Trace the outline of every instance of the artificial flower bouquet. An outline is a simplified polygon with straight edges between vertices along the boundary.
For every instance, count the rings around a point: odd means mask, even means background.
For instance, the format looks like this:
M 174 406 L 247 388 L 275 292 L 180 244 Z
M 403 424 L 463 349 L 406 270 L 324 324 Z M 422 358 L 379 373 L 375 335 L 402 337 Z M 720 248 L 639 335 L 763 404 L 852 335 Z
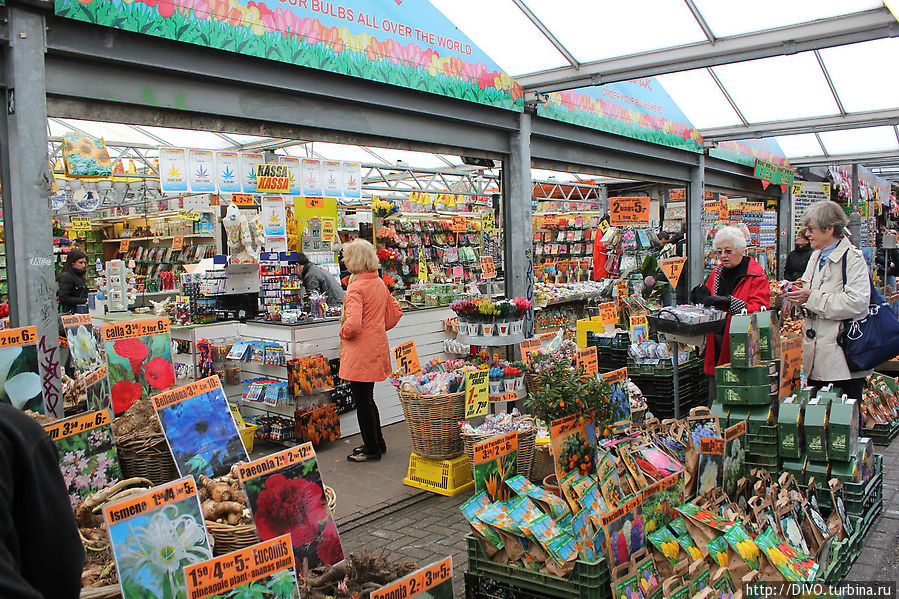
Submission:
M 462 299 L 454 301 L 449 307 L 459 316 L 460 331 L 469 336 L 507 336 L 511 334 L 520 334 L 523 329 L 523 317 L 532 306 L 530 301 L 522 297 L 511 299 L 495 300 L 485 297 L 473 299 Z

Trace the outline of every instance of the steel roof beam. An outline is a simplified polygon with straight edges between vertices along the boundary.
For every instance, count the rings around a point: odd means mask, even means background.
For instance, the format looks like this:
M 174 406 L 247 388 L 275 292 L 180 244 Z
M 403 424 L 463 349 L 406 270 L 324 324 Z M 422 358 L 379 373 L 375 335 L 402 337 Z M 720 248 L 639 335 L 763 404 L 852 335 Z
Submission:
M 713 44 L 717 41 L 717 39 L 711 29 L 701 12 L 695 4 L 693 0 L 684 0 L 697 23 L 702 30 L 708 41 Z
M 837 115 L 755 123 L 745 126 L 734 126 L 706 129 L 701 131 L 703 138 L 708 141 L 720 141 L 759 138 L 780 135 L 787 135 L 822 132 L 878 126 L 893 126 L 899 124 L 899 109 L 884 110 L 850 113 L 843 116 Z
M 834 83 L 819 51 L 815 49 L 814 55 L 825 78 L 841 115 L 845 116 L 847 112 L 844 107 L 843 103 L 836 90 Z
M 867 166 L 874 165 L 882 165 L 880 166 L 895 164 L 899 165 L 899 151 L 890 151 L 888 152 L 878 152 L 837 155 L 796 158 L 790 158 L 790 164 L 794 167 L 800 167 L 853 164 L 856 163 Z
M 781 55 L 786 55 L 899 35 L 899 24 L 886 7 L 858 13 L 741 35 L 719 38 L 713 43 L 708 41 L 625 56 L 584 63 L 577 68 L 569 66 L 515 76 L 518 83 L 527 91 L 543 93 L 622 81 L 638 78 Z
M 531 10 L 522 0 L 511 0 L 538 29 L 556 49 L 563 55 L 573 68 L 578 68 L 580 64 L 561 42 L 537 16 Z

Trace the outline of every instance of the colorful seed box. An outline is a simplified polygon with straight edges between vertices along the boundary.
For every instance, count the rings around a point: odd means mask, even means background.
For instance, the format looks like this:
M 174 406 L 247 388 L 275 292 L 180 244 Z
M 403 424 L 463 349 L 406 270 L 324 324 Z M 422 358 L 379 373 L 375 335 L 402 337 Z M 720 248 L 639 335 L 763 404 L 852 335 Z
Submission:
M 829 455 L 832 460 L 844 462 L 848 461 L 856 456 L 858 446 L 859 424 L 859 411 L 856 399 L 848 399 L 843 402 L 833 402 L 830 407 L 830 412 L 828 422 L 828 437 Z
M 804 424 L 804 405 L 798 401 L 795 395 L 787 398 L 780 403 L 778 417 L 778 436 L 781 457 L 798 459 L 803 455 L 805 447 Z
M 806 405 L 804 424 L 808 459 L 825 462 L 829 459 L 827 430 L 828 426 L 828 403 L 821 401 L 819 397 L 815 397 Z

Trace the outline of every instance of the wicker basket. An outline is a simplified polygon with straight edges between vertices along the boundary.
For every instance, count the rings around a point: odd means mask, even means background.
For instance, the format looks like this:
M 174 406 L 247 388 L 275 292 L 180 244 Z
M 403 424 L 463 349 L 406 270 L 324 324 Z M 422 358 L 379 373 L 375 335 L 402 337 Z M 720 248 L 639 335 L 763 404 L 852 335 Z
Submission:
M 465 392 L 439 395 L 423 395 L 397 390 L 404 413 L 411 440 L 413 452 L 423 459 L 442 460 L 455 458 L 463 454 L 463 446 L 458 423 L 465 418 Z
M 532 428 L 518 432 L 517 467 L 517 473 L 522 475 L 529 480 L 534 458 L 537 429 L 532 422 Z M 463 441 L 465 454 L 467 455 L 474 475 L 474 452 L 473 447 L 478 443 L 498 435 L 498 434 L 463 434 L 461 436 Z M 532 419 L 527 418 L 528 422 Z
M 159 485 L 179 478 L 179 474 L 163 433 L 158 432 L 150 433 L 139 432 L 122 436 L 116 439 L 119 460 L 124 478 L 141 477 L 151 480 L 154 485 Z
M 80 595 L 80 599 L 112 599 L 121 597 L 121 590 L 118 584 L 102 586 L 101 587 L 87 588 L 82 588 Z
M 206 520 L 205 524 L 214 541 L 213 554 L 216 556 L 247 547 L 256 543 L 260 542 L 255 524 L 236 525 L 236 526 Z M 336 493 L 333 488 L 323 484 L 324 492 L 329 513 L 334 517 L 336 504 Z
M 536 375 L 532 372 L 526 372 L 524 376 L 527 389 L 529 394 L 534 393 L 542 392 L 543 388 L 542 384 L 538 380 Z

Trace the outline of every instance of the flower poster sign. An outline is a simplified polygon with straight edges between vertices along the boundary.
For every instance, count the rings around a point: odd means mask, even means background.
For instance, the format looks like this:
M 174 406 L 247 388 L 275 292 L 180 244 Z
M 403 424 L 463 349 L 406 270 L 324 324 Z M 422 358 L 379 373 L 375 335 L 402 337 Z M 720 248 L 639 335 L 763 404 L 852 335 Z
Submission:
M 491 501 L 503 501 L 512 497 L 512 490 L 505 484 L 506 480 L 513 478 L 517 475 L 517 459 L 518 437 L 517 432 L 512 432 L 488 439 L 473 446 L 474 479 L 476 492 L 485 491 Z
M 153 396 L 152 401 L 180 475 L 187 475 L 215 477 L 228 473 L 235 463 L 249 460 L 235 423 L 219 377 L 215 375 L 196 382 Z
M 267 541 L 289 532 L 297 564 L 307 560 L 310 569 L 325 565 L 333 565 L 345 558 L 335 523 L 327 507 L 323 485 L 312 443 L 305 443 L 237 467 L 241 484 L 246 492 L 260 539 Z
M 116 416 L 129 408 L 137 400 L 166 391 L 174 386 L 175 380 L 171 351 L 171 339 L 168 318 L 154 318 L 141 320 L 105 324 L 103 328 L 103 336 L 107 357 L 113 409 Z
M 36 326 L 0 330 L 0 402 L 10 404 L 21 410 L 30 410 L 45 413 L 41 381 L 38 371 L 37 344 L 38 340 Z
M 60 466 L 70 499 L 73 506 L 91 494 L 119 481 L 121 476 L 111 425 L 111 414 L 106 410 L 99 410 L 60 420 L 43 427 L 54 443 L 60 458 Z
M 78 380 L 85 387 L 87 406 L 88 410 L 96 410 L 107 409 L 111 408 L 110 389 L 106 359 L 101 355 L 98 341 L 89 314 L 73 314 L 60 317 Z
M 429 1 L 402 1 L 342 0 L 335 2 L 316 0 L 294 0 L 290 2 L 240 0 L 55 0 L 56 15 L 100 25 L 340 74 L 518 111 L 523 110 L 523 92 L 520 86 L 499 67 Z

